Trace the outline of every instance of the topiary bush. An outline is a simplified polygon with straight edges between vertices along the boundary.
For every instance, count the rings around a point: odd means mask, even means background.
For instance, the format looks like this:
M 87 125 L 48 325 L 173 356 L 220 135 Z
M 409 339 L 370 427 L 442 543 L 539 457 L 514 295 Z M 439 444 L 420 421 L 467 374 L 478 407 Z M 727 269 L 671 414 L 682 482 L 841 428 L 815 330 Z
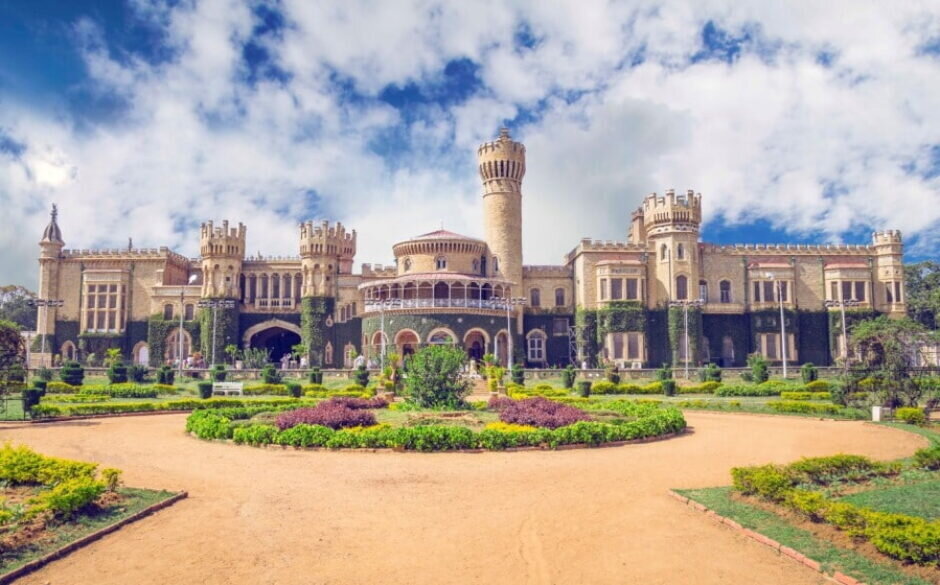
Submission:
M 370 373 L 365 365 L 360 365 L 356 370 L 355 375 L 355 379 L 357 384 L 364 387 L 368 386 L 369 381 Z
M 108 368 L 107 376 L 112 384 L 120 384 L 128 382 L 128 370 L 126 365 L 122 363 L 114 363 Z
M 519 363 L 514 363 L 511 372 L 511 378 L 513 383 L 521 385 L 524 385 L 525 381 L 524 369 L 522 367 Z
M 320 385 L 323 381 L 323 374 L 319 367 L 314 367 L 309 374 L 309 383 L 314 384 Z
M 591 385 L 591 393 L 603 395 L 610 394 L 619 394 L 619 386 L 618 384 L 608 380 L 602 380 Z
M 145 380 L 148 373 L 148 369 L 146 366 L 138 364 L 134 364 L 129 366 L 128 365 L 127 374 L 129 380 L 136 383 L 143 383 Z
M 209 381 L 201 381 L 197 383 L 199 396 L 203 399 L 208 399 L 212 397 L 212 393 L 213 383 Z
M 577 372 L 573 366 L 569 364 L 562 371 L 562 380 L 564 388 L 569 389 L 573 387 L 576 378 Z
M 60 380 L 65 383 L 74 386 L 79 386 L 83 384 L 84 378 L 84 369 L 78 362 L 72 361 L 68 361 L 61 367 L 59 374 Z
M 461 348 L 448 345 L 430 345 L 413 354 L 405 366 L 406 377 L 405 382 L 409 402 L 422 407 L 459 407 L 470 391 L 469 381 L 462 376 L 462 371 L 466 361 L 466 354 Z
M 715 364 L 709 363 L 699 371 L 699 378 L 700 382 L 716 382 L 720 383 L 722 380 L 722 369 Z
M 828 392 L 832 390 L 833 384 L 825 380 L 819 380 L 817 379 L 805 384 L 804 390 L 808 392 Z
M 227 375 L 226 368 L 224 364 L 215 364 L 211 371 L 211 376 L 214 381 L 219 382 L 225 382 Z
M 590 397 L 591 393 L 592 384 L 590 380 L 583 380 L 578 382 L 578 395 L 582 397 Z
M 807 362 L 801 366 L 801 377 L 804 384 L 808 384 L 817 380 L 818 378 L 818 371 L 814 364 Z
M 162 365 L 157 371 L 156 375 L 157 383 L 163 385 L 172 386 L 175 381 L 175 371 L 167 365 Z
M 53 380 L 54 375 L 52 370 L 44 366 L 42 366 L 36 370 L 35 374 L 38 379 L 43 381 L 48 382 Z
M 286 385 L 287 391 L 289 395 L 295 398 L 301 398 L 302 386 L 298 383 L 288 382 Z
M 661 368 L 657 369 L 655 373 L 655 377 L 657 381 L 662 381 L 672 379 L 673 376 L 671 367 L 667 364 L 663 364 Z
M 661 381 L 662 388 L 664 396 L 672 396 L 676 395 L 676 384 L 675 380 L 671 379 L 666 379 Z
M 265 384 L 280 384 L 282 380 L 281 373 L 277 370 L 273 364 L 266 364 L 261 371 L 261 377 Z

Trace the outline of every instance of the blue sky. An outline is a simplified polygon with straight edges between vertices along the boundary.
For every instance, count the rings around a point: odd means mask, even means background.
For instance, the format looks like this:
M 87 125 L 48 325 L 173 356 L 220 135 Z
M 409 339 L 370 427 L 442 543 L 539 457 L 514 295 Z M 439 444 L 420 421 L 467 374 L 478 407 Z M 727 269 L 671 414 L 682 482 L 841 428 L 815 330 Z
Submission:
M 648 192 L 693 189 L 703 194 L 706 220 L 702 239 L 722 243 L 819 241 L 865 243 L 874 229 L 902 229 L 910 259 L 936 258 L 940 243 L 940 36 L 940 11 L 926 3 L 820 2 L 820 6 L 729 2 L 411 2 L 258 0 L 0 1 L 0 204 L 12 215 L 0 237 L 0 281 L 35 286 L 36 243 L 52 202 L 57 202 L 67 246 L 81 248 L 161 245 L 195 256 L 198 224 L 208 219 L 246 222 L 251 253 L 296 254 L 296 222 L 324 217 L 359 230 L 358 262 L 389 262 L 392 242 L 439 227 L 481 236 L 480 189 L 474 162 L 475 147 L 505 124 L 528 147 L 528 170 L 524 187 L 524 240 L 526 263 L 555 263 L 583 237 L 623 239 L 631 212 Z

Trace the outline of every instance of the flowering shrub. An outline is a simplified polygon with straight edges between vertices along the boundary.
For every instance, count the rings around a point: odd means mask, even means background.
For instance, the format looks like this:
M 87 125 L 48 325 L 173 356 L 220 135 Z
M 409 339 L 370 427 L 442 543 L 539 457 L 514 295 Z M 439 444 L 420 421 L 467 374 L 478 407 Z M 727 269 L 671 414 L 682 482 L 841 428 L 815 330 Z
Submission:
M 540 397 L 536 397 L 504 404 L 500 410 L 500 421 L 505 422 L 547 428 L 556 428 L 570 425 L 576 422 L 589 420 L 589 416 L 582 410 Z
M 276 424 L 279 430 L 286 430 L 299 424 L 318 425 L 336 429 L 359 426 L 370 426 L 376 424 L 375 416 L 370 410 L 353 408 L 331 400 L 320 404 L 313 408 L 302 408 L 295 410 L 283 412 L 276 417 Z

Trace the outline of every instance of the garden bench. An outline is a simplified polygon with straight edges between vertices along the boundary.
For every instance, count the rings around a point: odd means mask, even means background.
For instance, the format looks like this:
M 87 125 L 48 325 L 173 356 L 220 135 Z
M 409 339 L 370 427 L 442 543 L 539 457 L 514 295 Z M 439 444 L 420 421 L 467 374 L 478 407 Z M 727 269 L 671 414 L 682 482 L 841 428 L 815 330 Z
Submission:
M 213 382 L 213 394 L 220 393 L 218 394 L 227 395 L 232 394 L 243 395 L 243 382 Z

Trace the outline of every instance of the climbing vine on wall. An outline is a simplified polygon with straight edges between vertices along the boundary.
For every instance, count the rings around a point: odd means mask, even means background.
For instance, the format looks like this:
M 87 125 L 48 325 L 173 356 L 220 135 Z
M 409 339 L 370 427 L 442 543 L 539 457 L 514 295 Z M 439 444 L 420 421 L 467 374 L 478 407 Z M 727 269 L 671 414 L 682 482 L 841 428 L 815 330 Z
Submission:
M 575 322 L 580 332 L 580 339 L 578 341 L 582 350 L 583 359 L 587 361 L 590 367 L 595 367 L 598 362 L 598 356 L 600 351 L 600 347 L 598 341 L 598 311 L 578 308 L 576 312 L 575 317 Z
M 669 341 L 673 364 L 680 364 L 680 346 L 685 343 L 686 326 L 685 315 L 685 309 L 681 307 L 670 307 L 668 313 L 668 327 Z M 697 307 L 689 307 L 687 315 L 688 321 L 688 348 L 691 364 L 697 364 L 699 360 L 700 341 L 702 333 L 702 318 L 701 309 Z
M 598 336 L 601 341 L 605 340 L 607 332 L 646 332 L 646 310 L 638 301 L 614 301 L 604 308 L 597 311 L 598 315 Z
M 324 353 L 327 338 L 326 329 L 326 318 L 333 313 L 334 305 L 334 299 L 330 297 L 304 297 L 301 302 L 301 334 L 302 342 L 307 346 L 310 356 L 310 362 L 314 365 L 323 365 Z M 334 357 L 336 352 L 334 347 Z
M 215 324 L 215 359 L 217 363 L 223 363 L 227 357 L 224 351 L 225 346 L 230 344 L 239 345 L 239 306 L 236 301 L 234 308 L 201 308 L 198 318 L 200 330 L 206 333 L 200 337 L 200 345 L 203 356 L 207 363 L 211 361 L 213 354 L 212 342 L 213 338 L 213 310 L 216 311 Z
M 167 344 L 167 338 L 170 332 L 179 326 L 179 320 L 164 320 L 162 314 L 157 314 L 150 317 L 148 321 L 148 330 L 147 341 L 149 348 L 149 362 L 151 366 L 156 367 L 162 364 L 166 356 Z M 184 321 L 183 328 L 190 334 L 193 348 L 200 347 L 200 322 L 195 321 Z

